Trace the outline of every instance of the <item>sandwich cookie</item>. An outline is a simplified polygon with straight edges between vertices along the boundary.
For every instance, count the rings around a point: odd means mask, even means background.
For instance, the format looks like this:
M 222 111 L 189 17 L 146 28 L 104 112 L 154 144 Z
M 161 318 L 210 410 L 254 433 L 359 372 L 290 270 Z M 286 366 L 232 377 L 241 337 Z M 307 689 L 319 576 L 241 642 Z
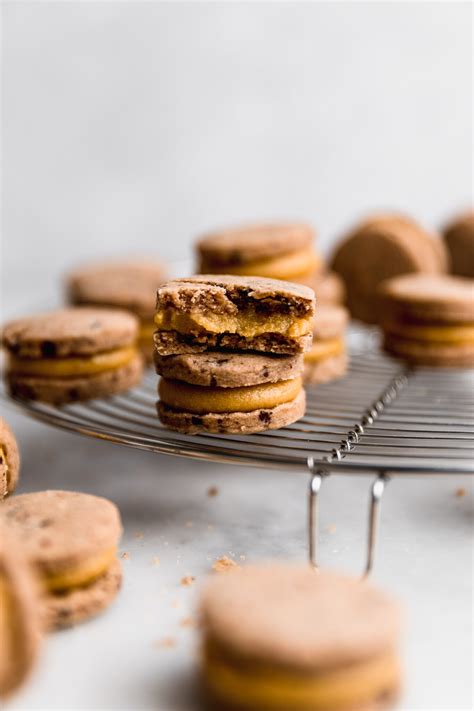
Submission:
M 321 260 L 314 249 L 314 232 L 310 226 L 298 223 L 289 224 L 264 224 L 247 226 L 219 231 L 205 235 L 197 242 L 198 272 L 205 274 L 229 274 L 237 276 L 253 276 L 298 282 L 311 278 L 313 274 L 321 268 Z
M 16 540 L 0 520 L 0 700 L 5 700 L 23 684 L 34 666 L 38 653 L 41 639 L 40 624 L 39 589 L 33 572 Z
M 91 618 L 103 610 L 112 602 L 121 586 L 122 576 L 121 567 L 116 553 L 122 530 L 120 515 L 116 506 L 106 499 L 82 493 L 52 490 L 25 494 L 8 499 L 0 506 L 0 518 L 18 539 L 31 564 L 36 570 L 42 584 L 41 612 L 44 627 L 51 630 L 69 626 Z
M 317 304 L 343 304 L 345 301 L 345 288 L 344 283 L 339 275 L 332 271 L 323 271 L 313 276 L 306 284 L 314 290 Z
M 408 273 L 440 274 L 446 272 L 448 260 L 446 250 L 442 241 L 432 236 L 410 219 L 399 215 L 380 215 L 367 220 L 358 226 L 347 236 L 337 248 L 332 260 L 332 269 L 342 277 L 346 288 L 346 303 L 353 317 L 368 323 L 377 323 L 379 306 L 376 292 L 379 286 L 385 279 Z
M 157 405 L 159 417 L 163 424 L 182 433 L 193 434 L 203 431 L 214 433 L 245 434 L 283 427 L 301 418 L 305 410 L 305 394 L 302 386 L 303 356 L 299 354 L 292 356 L 270 356 L 252 353 L 230 353 L 209 352 L 156 357 L 157 372 L 162 375 L 158 388 L 159 400 Z
M 165 268 L 163 264 L 152 259 L 147 261 L 137 261 L 113 262 L 86 266 L 73 271 L 68 275 L 66 283 L 68 299 L 71 304 L 119 308 L 133 312 L 139 319 L 139 336 L 138 341 L 140 348 L 149 363 L 153 359 L 153 334 L 155 327 L 153 320 L 156 300 L 156 291 L 159 285 L 165 281 Z
M 202 675 L 205 692 L 211 708 L 240 711 L 379 711 L 390 707 L 398 695 L 401 677 L 397 651 L 400 624 L 398 606 L 384 593 L 366 582 L 300 565 L 277 564 L 265 566 L 251 566 L 211 579 L 202 593 L 200 608 L 202 636 Z
M 158 289 L 155 322 L 157 329 L 154 336 L 156 352 L 161 355 L 203 352 L 210 350 L 249 351 L 291 355 L 303 352 L 311 346 L 315 299 L 313 291 L 307 287 L 278 280 L 249 277 L 199 275 L 185 279 L 169 281 Z
M 388 281 L 382 285 L 380 290 L 383 307 L 381 323 L 384 333 L 384 346 L 386 351 L 415 365 L 421 365 L 445 367 L 465 367 L 474 365 L 474 281 L 463 277 L 447 276 L 406 275 Z
M 448 225 L 443 232 L 444 239 L 450 255 L 452 273 L 464 277 L 474 278 L 474 211 L 470 211 L 460 216 Z
M 6 421 L 0 416 L 0 500 L 13 492 L 16 487 L 19 478 L 20 460 L 19 452 L 16 440 L 14 435 Z
M 348 321 L 348 312 L 343 306 L 324 304 L 317 307 L 314 323 L 313 334 L 313 344 L 311 350 L 304 354 L 304 378 L 306 383 L 322 383 L 341 377 L 346 373 L 348 361 L 344 339 L 344 335 Z
M 137 318 L 128 312 L 111 309 L 73 307 L 12 321 L 5 326 L 3 332 L 3 343 L 8 353 L 6 376 L 9 387 L 14 396 L 58 404 L 112 395 L 129 389 L 140 381 L 143 369 L 143 359 L 137 348 L 138 324 Z

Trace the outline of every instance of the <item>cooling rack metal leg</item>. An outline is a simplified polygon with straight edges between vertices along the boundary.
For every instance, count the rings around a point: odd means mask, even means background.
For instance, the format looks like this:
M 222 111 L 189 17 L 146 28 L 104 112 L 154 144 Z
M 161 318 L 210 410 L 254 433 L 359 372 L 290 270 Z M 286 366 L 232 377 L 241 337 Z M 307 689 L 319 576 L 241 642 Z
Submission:
M 319 473 L 315 473 L 311 475 L 309 490 L 308 524 L 309 546 L 309 557 L 310 565 L 316 569 L 318 568 L 317 559 L 318 530 L 319 525 L 318 518 L 318 495 L 322 485 L 323 475 Z
M 380 515 L 381 500 L 386 486 L 388 482 L 388 478 L 385 474 L 381 473 L 372 484 L 370 496 L 369 519 L 367 556 L 366 565 L 363 577 L 367 577 L 373 568 L 377 535 Z

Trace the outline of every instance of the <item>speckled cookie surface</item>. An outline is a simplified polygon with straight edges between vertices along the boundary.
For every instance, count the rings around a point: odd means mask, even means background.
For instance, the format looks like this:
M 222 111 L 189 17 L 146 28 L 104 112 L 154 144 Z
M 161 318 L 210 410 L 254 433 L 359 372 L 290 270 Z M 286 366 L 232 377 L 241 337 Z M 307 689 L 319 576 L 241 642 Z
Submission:
M 94 617 L 110 605 L 121 588 L 122 580 L 122 569 L 120 561 L 116 560 L 104 574 L 85 587 L 76 588 L 63 594 L 52 594 L 44 595 L 41 601 L 41 620 L 43 628 L 47 631 L 52 631 L 72 626 Z
M 78 566 L 99 553 L 117 546 L 122 530 L 119 511 L 112 502 L 104 498 L 76 492 L 52 490 L 47 490 L 15 496 L 4 501 L 0 508 L 0 518 L 18 539 L 28 558 L 40 573 L 55 573 Z
M 379 316 L 379 305 L 377 295 L 377 289 L 384 280 L 398 275 L 416 272 L 432 274 L 445 273 L 448 263 L 447 254 L 442 242 L 428 233 L 415 223 L 407 218 L 396 215 L 382 215 L 369 219 L 361 224 L 345 238 L 335 251 L 332 261 L 332 269 L 341 276 L 345 283 L 347 304 L 353 317 L 369 323 L 377 323 Z
M 474 211 L 469 211 L 456 219 L 448 225 L 443 231 L 444 239 L 450 254 L 451 262 L 451 272 L 457 275 L 474 278 Z
M 303 356 L 270 356 L 253 353 L 234 353 L 207 352 L 186 354 L 162 357 L 156 354 L 155 361 L 156 369 L 159 374 L 165 377 L 179 380 L 196 385 L 216 387 L 229 387 L 250 386 L 265 383 L 273 383 L 298 377 L 301 373 L 303 368 Z
M 322 304 L 317 307 L 314 320 L 313 333 L 314 341 L 337 338 L 343 335 L 348 324 L 349 316 L 348 310 L 341 306 L 330 304 Z
M 274 564 L 266 566 L 250 566 L 223 576 L 216 576 L 209 581 L 202 594 L 200 612 L 204 634 L 236 658 L 310 671 L 322 671 L 362 662 L 394 649 L 399 634 L 400 618 L 398 606 L 389 596 L 367 582 L 328 572 L 318 572 L 308 566 Z
M 206 432 L 214 434 L 246 434 L 255 433 L 271 429 L 277 429 L 293 423 L 303 417 L 306 405 L 305 390 L 301 390 L 299 394 L 294 400 L 266 409 L 259 409 L 247 412 L 209 413 L 200 415 L 171 408 L 162 402 L 158 400 L 157 409 L 160 420 L 165 426 L 184 434 L 197 434 L 201 432 Z
M 288 223 L 284 224 L 271 224 L 251 225 L 233 229 L 221 230 L 202 236 L 197 243 L 196 247 L 202 265 L 237 266 L 277 256 L 309 247 L 314 239 L 314 232 L 310 226 L 302 223 Z
M 269 354 L 292 355 L 307 352 L 311 347 L 313 338 L 312 333 L 304 336 L 295 338 L 273 333 L 264 334 L 250 338 L 231 333 L 215 334 L 181 334 L 175 331 L 157 331 L 154 335 L 155 350 L 160 355 L 164 356 L 176 354 L 189 354 L 203 352 L 210 350 L 220 350 L 228 352 L 247 351 L 263 352 Z
M 0 699 L 6 699 L 20 686 L 32 670 L 38 653 L 40 642 L 39 586 L 17 540 L 0 520 L 0 692 Z
M 304 370 L 304 380 L 305 384 L 319 384 L 331 381 L 342 377 L 346 374 L 348 365 L 348 357 L 346 352 L 330 356 L 314 363 L 309 362 L 305 363 Z
M 91 399 L 111 396 L 125 391 L 136 386 L 141 380 L 143 372 L 143 357 L 137 354 L 131 361 L 120 367 L 92 375 L 60 378 L 33 376 L 18 374 L 11 372 L 7 374 L 7 382 L 11 394 L 20 398 L 39 401 L 59 405 Z
M 20 466 L 20 457 L 17 443 L 14 435 L 8 424 L 4 418 L 0 417 L 0 500 L 15 490 L 18 481 Z
M 3 327 L 2 338 L 3 345 L 12 353 L 20 357 L 31 358 L 46 358 L 88 355 L 129 345 L 136 340 L 138 333 L 138 320 L 132 314 L 114 309 L 107 309 L 87 307 L 72 307 L 70 308 L 39 314 L 9 322 Z
M 142 319 L 153 319 L 157 289 L 164 280 L 166 271 L 164 265 L 154 260 L 144 261 L 132 261 L 114 262 L 85 266 L 71 272 L 67 278 L 67 291 L 70 302 L 74 304 L 84 304 L 119 307 L 130 310 Z
M 384 312 L 392 312 L 401 318 L 405 317 L 423 322 L 446 323 L 474 323 L 474 280 L 461 277 L 445 275 L 434 276 L 422 275 L 406 275 L 386 281 L 379 291 L 383 297 Z

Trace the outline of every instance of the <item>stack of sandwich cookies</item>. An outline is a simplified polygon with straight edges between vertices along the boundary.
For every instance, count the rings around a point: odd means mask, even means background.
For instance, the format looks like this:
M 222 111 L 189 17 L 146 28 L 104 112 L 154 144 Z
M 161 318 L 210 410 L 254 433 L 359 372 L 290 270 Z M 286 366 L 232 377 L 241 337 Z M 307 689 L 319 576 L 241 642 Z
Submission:
M 332 268 L 344 280 L 346 291 L 346 303 L 353 317 L 368 323 L 377 323 L 379 318 L 377 292 L 380 285 L 386 279 L 408 273 L 442 274 L 447 271 L 448 259 L 445 247 L 441 240 L 431 235 L 410 219 L 399 215 L 379 215 L 365 221 L 356 227 L 350 234 L 346 236 L 336 250 L 332 262 Z
M 37 581 L 31 568 L 15 538 L 0 520 L 0 700 L 4 700 L 20 687 L 32 670 L 38 654 L 41 637 L 39 594 Z
M 474 365 L 474 280 L 453 276 L 441 276 L 405 275 L 388 281 L 382 285 L 380 292 L 382 311 L 381 323 L 384 333 L 384 346 L 386 351 L 414 365 L 422 365 L 438 367 L 468 367 Z
M 381 591 L 366 582 L 331 573 L 316 571 L 308 566 L 279 565 L 251 566 L 211 580 L 202 594 L 200 612 L 203 639 L 202 652 L 202 676 L 204 689 L 210 708 L 237 711 L 379 711 L 391 707 L 399 692 L 401 676 L 398 657 L 399 607 Z
M 474 211 L 470 211 L 458 217 L 448 225 L 446 227 L 443 232 L 444 239 L 450 255 L 451 267 L 451 272 L 457 275 L 472 278 L 474 278 Z
M 13 497 L 5 501 L 0 508 L 0 519 L 17 538 L 30 563 L 36 570 L 42 585 L 41 612 L 43 624 L 46 629 L 55 629 L 72 625 L 96 615 L 108 606 L 115 597 L 121 585 L 122 576 L 120 563 L 117 558 L 117 549 L 122 530 L 119 512 L 113 503 L 103 498 L 80 493 L 60 491 L 43 491 Z
M 341 377 L 346 373 L 348 359 L 344 339 L 344 335 L 348 321 L 348 312 L 343 306 L 324 304 L 318 306 L 315 316 L 313 334 L 313 344 L 311 350 L 305 353 L 304 359 L 305 363 L 304 378 L 306 383 L 323 383 Z
M 0 417 L 0 500 L 13 492 L 16 487 L 19 478 L 20 460 L 19 451 L 15 437 L 8 424 L 4 419 Z
M 139 333 L 138 342 L 141 350 L 149 363 L 153 359 L 153 333 L 155 329 L 153 320 L 157 289 L 165 279 L 165 269 L 162 263 L 153 260 L 141 261 L 132 261 L 116 262 L 92 265 L 78 269 L 70 273 L 67 279 L 68 298 L 71 304 L 119 308 L 130 311 L 136 315 L 139 320 Z
M 302 418 L 305 408 L 305 395 L 302 388 L 303 352 L 311 345 L 314 298 L 312 291 L 305 287 L 268 279 L 222 276 L 199 276 L 184 280 L 170 281 L 158 290 L 155 339 L 157 371 L 160 375 L 158 412 L 162 423 L 181 432 L 246 433 L 281 427 Z
M 58 404 L 111 395 L 129 389 L 140 381 L 143 370 L 143 359 L 137 348 L 138 324 L 136 317 L 127 312 L 111 309 L 77 307 L 42 314 L 10 322 L 3 328 L 3 344 L 9 354 L 6 375 L 11 393 L 16 396 Z

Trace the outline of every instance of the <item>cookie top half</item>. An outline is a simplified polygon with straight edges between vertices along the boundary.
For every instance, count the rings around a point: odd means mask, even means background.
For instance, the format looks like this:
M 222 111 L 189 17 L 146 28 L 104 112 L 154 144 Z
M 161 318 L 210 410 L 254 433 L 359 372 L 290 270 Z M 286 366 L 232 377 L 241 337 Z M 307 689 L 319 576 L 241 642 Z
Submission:
M 0 416 L 0 500 L 10 493 L 15 489 L 18 480 L 20 465 L 20 457 L 17 443 L 14 435 L 7 422 Z
M 158 287 L 165 279 L 166 270 L 163 264 L 155 260 L 135 261 L 113 262 L 89 265 L 72 271 L 67 277 L 66 284 L 69 301 L 74 304 L 79 305 L 113 306 L 131 310 L 135 314 L 144 319 L 153 317 L 156 299 L 156 291 Z
M 399 634 L 400 616 L 397 604 L 383 592 L 368 583 L 333 573 L 316 571 L 309 566 L 282 564 L 251 566 L 210 580 L 203 592 L 201 602 L 201 621 L 206 639 L 237 658 L 309 671 L 326 670 L 359 662 L 393 651 Z
M 315 340 L 321 340 L 334 338 L 343 335 L 348 324 L 349 318 L 349 313 L 344 307 L 334 304 L 322 304 L 317 307 L 314 321 L 313 332 Z
M 224 267 L 242 265 L 308 248 L 314 240 L 315 235 L 313 230 L 309 225 L 301 223 L 284 223 L 280 224 L 260 224 L 244 226 L 232 229 L 226 229 L 206 234 L 199 239 L 196 246 L 199 255 L 203 262 Z
M 73 307 L 34 315 L 9 322 L 3 327 L 2 342 L 9 352 L 20 357 L 31 358 L 47 358 L 88 355 L 130 345 L 137 340 L 138 332 L 138 322 L 135 316 L 125 311 L 88 307 Z
M 74 568 L 107 551 L 114 550 L 117 546 L 122 530 L 120 515 L 116 506 L 109 500 L 88 494 L 66 491 L 48 490 L 15 496 L 6 500 L 0 508 L 0 518 L 18 539 L 30 561 L 40 573 L 47 575 Z
M 474 323 L 474 280 L 461 277 L 446 275 L 433 275 L 411 274 L 394 278 L 387 281 L 381 286 L 380 291 L 384 301 L 385 315 L 394 313 L 410 319 L 433 322 L 462 323 Z

